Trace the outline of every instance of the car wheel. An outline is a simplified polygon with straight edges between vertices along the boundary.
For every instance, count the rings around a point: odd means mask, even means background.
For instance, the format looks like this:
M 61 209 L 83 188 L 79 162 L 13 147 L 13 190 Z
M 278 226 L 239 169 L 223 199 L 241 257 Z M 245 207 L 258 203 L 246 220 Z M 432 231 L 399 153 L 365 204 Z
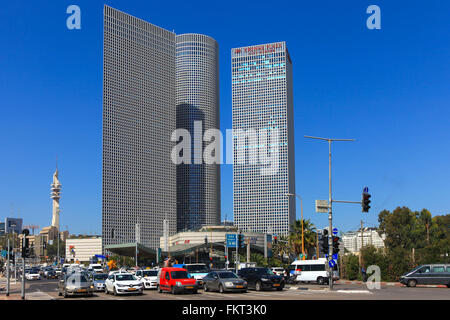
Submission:
M 193 294 L 197 294 L 198 290 L 196 289 L 194 289 L 193 292 Z
M 157 287 L 157 291 L 158 293 L 162 293 L 162 291 L 159 285 Z
M 173 285 L 171 288 L 171 293 L 175 295 L 176 293 L 175 287 Z
M 410 287 L 415 287 L 417 283 L 417 281 L 413 279 L 411 279 L 407 282 L 407 286 Z
M 68 298 L 68 295 L 66 291 L 64 291 L 63 297 L 66 298 Z
M 58 292 L 58 296 L 62 296 L 62 294 L 59 290 Z
M 261 282 L 259 281 L 257 281 L 255 287 L 256 291 L 261 291 Z
M 222 285 L 223 284 L 220 284 L 218 290 L 219 288 L 219 293 L 224 293 L 224 289 Z
M 279 287 L 277 287 L 276 290 L 278 291 L 282 291 L 283 289 L 283 287 L 281 286 Z
M 113 287 L 113 295 L 116 296 L 117 296 L 117 292 L 115 287 Z
M 106 286 L 105 287 L 105 291 L 104 289 L 105 294 L 107 294 L 108 296 L 109 292 Z
M 450 288 L 450 281 L 447 285 L 447 288 Z
M 207 292 L 209 291 L 209 289 L 206 284 L 205 282 L 204 287 L 204 291 Z
M 318 277 L 317 280 L 317 284 L 322 285 L 324 284 L 324 280 L 323 277 Z

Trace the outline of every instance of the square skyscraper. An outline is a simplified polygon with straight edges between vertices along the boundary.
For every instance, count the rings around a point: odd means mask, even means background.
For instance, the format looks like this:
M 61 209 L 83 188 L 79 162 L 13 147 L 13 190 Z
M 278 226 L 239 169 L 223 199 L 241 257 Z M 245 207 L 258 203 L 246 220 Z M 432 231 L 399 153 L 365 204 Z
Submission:
M 295 194 L 294 138 L 293 113 L 292 62 L 285 42 L 273 43 L 232 49 L 231 54 L 232 64 L 233 148 L 233 190 L 234 222 L 242 231 L 265 232 L 281 235 L 289 234 L 290 226 L 295 222 L 295 197 L 288 197 L 288 193 Z

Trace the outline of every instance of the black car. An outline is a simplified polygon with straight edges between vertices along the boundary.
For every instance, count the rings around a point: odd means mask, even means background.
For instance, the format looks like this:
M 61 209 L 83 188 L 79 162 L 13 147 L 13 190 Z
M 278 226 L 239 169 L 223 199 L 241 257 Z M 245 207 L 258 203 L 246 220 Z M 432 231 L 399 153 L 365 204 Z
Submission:
M 415 268 L 409 272 L 400 277 L 400 283 L 401 283 L 410 287 L 414 287 L 418 284 L 431 285 L 445 285 L 450 288 L 450 264 L 431 264 L 427 265 L 422 265 Z
M 49 279 L 58 279 L 58 275 L 57 275 L 55 270 L 51 270 L 47 272 L 46 278 Z
M 255 268 L 243 268 L 240 270 L 238 272 L 239 277 L 245 280 L 248 284 L 248 289 L 254 289 L 258 291 L 265 289 L 271 289 L 275 288 L 279 291 L 283 290 L 285 283 L 283 277 L 276 275 L 268 268 L 257 267 Z

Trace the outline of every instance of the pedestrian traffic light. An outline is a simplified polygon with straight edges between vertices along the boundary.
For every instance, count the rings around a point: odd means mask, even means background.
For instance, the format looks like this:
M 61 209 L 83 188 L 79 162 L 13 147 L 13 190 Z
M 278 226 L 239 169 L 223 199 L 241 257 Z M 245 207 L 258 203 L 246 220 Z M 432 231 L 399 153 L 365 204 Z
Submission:
M 245 247 L 244 239 L 244 235 L 242 234 L 238 234 L 238 247 Z
M 277 235 L 274 235 L 273 238 L 273 244 L 277 244 L 278 239 Z
M 328 235 L 328 230 L 324 229 L 326 230 L 323 230 L 322 239 L 321 245 L 322 251 L 324 254 L 329 254 L 329 245 L 328 240 L 329 242 Z
M 370 200 L 371 195 L 369 193 L 365 192 L 363 192 L 362 195 L 362 204 L 361 202 L 362 208 L 362 212 L 369 212 L 370 206 L 371 205 L 369 205 L 371 201 Z
M 340 251 L 339 246 L 339 242 L 340 238 L 336 236 L 333 236 L 333 255 L 338 253 Z

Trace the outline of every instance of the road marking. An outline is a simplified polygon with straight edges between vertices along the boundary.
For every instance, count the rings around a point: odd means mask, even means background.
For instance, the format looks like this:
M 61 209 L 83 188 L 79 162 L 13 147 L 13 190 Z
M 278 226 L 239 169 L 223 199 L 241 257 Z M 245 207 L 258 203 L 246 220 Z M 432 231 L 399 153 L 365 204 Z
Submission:
M 335 292 L 342 293 L 359 293 L 372 294 L 372 292 L 365 290 L 338 290 Z

